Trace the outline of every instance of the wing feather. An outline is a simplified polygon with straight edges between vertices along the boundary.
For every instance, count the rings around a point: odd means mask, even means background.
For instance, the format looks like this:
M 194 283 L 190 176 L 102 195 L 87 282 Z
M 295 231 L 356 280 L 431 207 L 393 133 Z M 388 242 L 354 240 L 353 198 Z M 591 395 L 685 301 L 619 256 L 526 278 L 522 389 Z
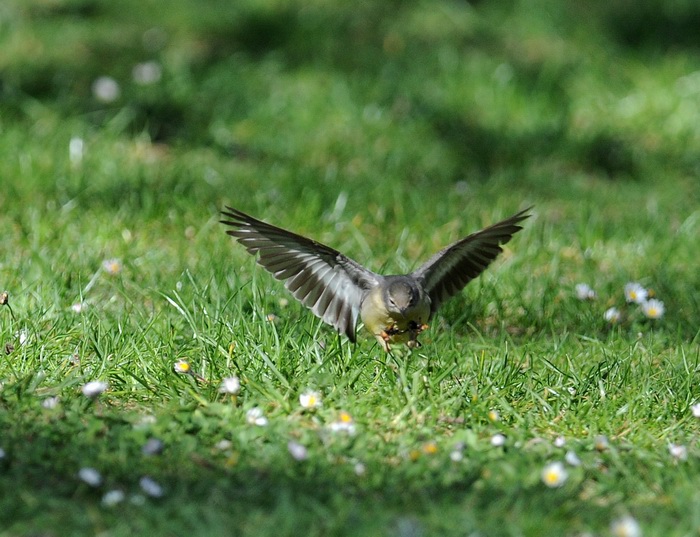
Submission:
M 421 283 L 431 299 L 431 309 L 433 314 L 444 301 L 460 292 L 470 281 L 482 273 L 487 267 L 502 251 L 501 245 L 507 243 L 515 233 L 523 228 L 517 224 L 529 217 L 530 207 L 506 219 L 458 241 L 440 251 L 410 275 Z
M 232 207 L 227 207 L 222 213 L 225 219 L 220 221 L 231 228 L 226 232 L 235 238 L 253 255 L 258 254 L 257 262 L 272 274 L 276 279 L 281 280 L 294 297 L 325 322 L 346 335 L 351 341 L 355 341 L 355 327 L 364 293 L 379 283 L 379 276 L 332 248 L 313 240 L 258 220 Z

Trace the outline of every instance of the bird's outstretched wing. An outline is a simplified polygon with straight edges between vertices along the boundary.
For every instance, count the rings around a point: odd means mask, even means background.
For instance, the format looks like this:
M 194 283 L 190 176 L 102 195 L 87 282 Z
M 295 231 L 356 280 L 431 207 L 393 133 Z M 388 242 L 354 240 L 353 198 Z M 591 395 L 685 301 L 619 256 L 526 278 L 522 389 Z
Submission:
M 532 208 L 530 207 L 502 221 L 464 238 L 438 252 L 410 275 L 415 278 L 421 283 L 431 299 L 431 312 L 434 313 L 444 301 L 458 293 L 473 279 L 486 269 L 489 264 L 503 251 L 500 245 L 508 242 L 516 232 L 522 229 L 518 223 L 530 216 L 527 212 Z
M 313 240 L 258 220 L 232 207 L 227 207 L 222 213 L 227 219 L 220 222 L 232 228 L 226 232 L 235 238 L 253 255 L 260 253 L 257 262 L 270 272 L 276 279 L 281 280 L 294 297 L 325 322 L 345 334 L 351 341 L 355 342 L 355 327 L 359 314 L 361 302 L 365 292 L 379 283 L 379 276 L 334 249 Z

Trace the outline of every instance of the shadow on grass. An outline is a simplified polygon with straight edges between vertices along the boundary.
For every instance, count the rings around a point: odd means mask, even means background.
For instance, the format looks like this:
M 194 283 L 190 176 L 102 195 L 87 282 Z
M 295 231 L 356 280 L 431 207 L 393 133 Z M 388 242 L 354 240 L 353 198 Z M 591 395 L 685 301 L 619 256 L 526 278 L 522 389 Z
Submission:
M 683 49 L 697 50 L 700 46 L 700 4 L 693 0 L 684 0 L 669 2 L 662 0 L 614 0 L 600 5 L 599 17 L 610 36 L 622 46 L 656 52 Z
M 3 437 L 3 446 L 7 453 L 2 462 L 0 527 L 23 534 L 72 528 L 87 531 L 103 526 L 115 526 L 121 529 L 143 530 L 145 526 L 172 527 L 177 535 L 198 534 L 204 526 L 226 526 L 244 530 L 248 527 L 276 529 L 277 535 L 298 535 L 301 528 L 312 527 L 319 531 L 339 531 L 359 525 L 366 529 L 385 529 L 404 513 L 420 515 L 441 505 L 460 502 L 475 479 L 475 473 L 465 475 L 457 485 L 445 486 L 430 482 L 432 471 L 414 480 L 396 468 L 369 468 L 374 473 L 360 478 L 350 470 L 348 464 L 331 456 L 299 463 L 287 456 L 285 447 L 280 448 L 280 459 L 264 463 L 256 458 L 255 449 L 233 440 L 247 453 L 223 455 L 203 446 L 211 439 L 200 439 L 196 432 L 184 430 L 171 433 L 171 440 L 162 456 L 146 457 L 139 451 L 144 438 L 118 413 L 96 417 L 90 408 L 82 415 L 68 411 L 61 419 L 25 414 L 19 423 L 11 418 L 12 405 L 0 405 L 0 419 L 4 428 L 12 420 L 12 433 Z M 138 486 L 141 475 L 149 475 L 164 487 L 164 498 L 147 498 L 145 506 L 134 504 L 134 496 L 144 494 Z M 90 488 L 77 477 L 78 469 L 89 466 L 99 468 L 105 483 L 98 488 Z M 113 508 L 100 507 L 101 495 L 115 489 L 126 491 L 126 503 Z M 85 517 L 86 509 L 93 516 Z
M 582 516 L 594 520 L 605 516 L 604 509 L 592 506 L 583 509 L 572 491 L 553 494 L 539 485 L 518 484 L 518 478 L 501 482 L 499 461 L 467 463 L 468 471 L 454 467 L 458 475 L 441 484 L 451 470 L 440 467 L 429 468 L 410 461 L 390 466 L 369 465 L 365 476 L 349 471 L 347 462 L 330 454 L 299 463 L 286 456 L 269 463 L 257 462 L 254 448 L 236 459 L 215 456 L 200 444 L 208 443 L 193 432 L 172 429 L 172 440 L 162 455 L 145 458 L 139 448 L 139 436 L 121 416 L 68 415 L 53 422 L 42 416 L 25 414 L 19 424 L 11 419 L 12 405 L 1 404 L 0 417 L 4 429 L 12 421 L 12 431 L 2 439 L 8 453 L 2 462 L 0 527 L 17 534 L 61 535 L 67 532 L 91 533 L 109 528 L 112 536 L 157 529 L 159 534 L 192 535 L 208 534 L 212 529 L 247 535 L 306 535 L 379 535 L 462 534 L 466 530 L 495 531 L 500 534 L 517 533 L 524 523 L 537 525 L 544 536 L 580 525 Z M 144 498 L 138 484 L 140 476 L 147 474 L 164 487 L 163 498 Z M 78 479 L 77 469 L 88 466 L 99 468 L 105 483 L 94 489 Z M 117 489 L 127 493 L 124 503 L 111 507 L 100 505 L 104 492 Z M 486 474 L 496 476 L 494 484 L 482 479 Z M 518 460 L 505 465 L 511 473 Z M 506 521 L 501 518 L 504 512 L 510 513 Z
M 182 70 L 166 74 L 163 84 L 149 89 L 129 84 L 132 66 L 152 55 L 159 59 L 163 51 L 143 51 L 142 34 L 159 22 L 177 40 L 177 29 L 169 27 L 169 17 L 153 21 L 148 7 L 117 12 L 105 4 L 92 0 L 74 0 L 62 2 L 30 4 L 29 20 L 52 30 L 75 53 L 45 48 L 39 56 L 11 62 L 0 76 L 0 96 L 5 110 L 18 119 L 26 115 L 26 99 L 41 99 L 65 115 L 82 115 L 96 126 L 104 126 L 120 115 L 124 130 L 131 135 L 146 132 L 153 141 L 176 144 L 206 144 L 237 158 L 267 158 L 255 148 L 236 144 L 221 149 L 212 139 L 211 123 L 223 115 L 229 121 L 244 118 L 257 99 L 265 77 L 257 71 L 261 61 L 271 57 L 285 70 L 316 70 L 373 82 L 373 100 L 392 102 L 413 84 L 411 77 L 425 76 L 416 57 L 446 43 L 429 36 L 391 46 L 392 21 L 405 16 L 409 21 L 418 2 L 380 2 L 330 8 L 317 6 L 235 5 L 222 2 L 219 16 L 194 11 L 185 4 L 174 4 L 173 11 L 189 18 L 190 25 L 184 33 L 196 47 L 193 53 L 178 60 Z M 462 178 L 465 170 L 483 179 L 506 167 L 520 168 L 534 161 L 558 157 L 573 168 L 614 178 L 639 177 L 646 160 L 662 161 L 664 156 L 635 152 L 636 142 L 613 132 L 595 132 L 580 140 L 570 126 L 567 86 L 575 65 L 550 66 L 515 57 L 507 40 L 490 21 L 493 13 L 467 32 L 456 34 L 449 45 L 461 54 L 504 58 L 514 69 L 523 91 L 545 96 L 558 107 L 551 122 L 524 133 L 507 126 L 495 129 L 460 110 L 431 105 L 419 95 L 409 96 L 417 118 L 426 118 L 436 134 L 456 156 Z M 690 1 L 676 3 L 673 10 L 657 0 L 648 0 L 633 9 L 627 0 L 619 0 L 593 11 L 593 22 L 599 21 L 624 43 L 696 43 L 700 8 Z M 108 74 L 119 80 L 123 93 L 121 101 L 105 107 L 92 98 L 91 85 L 97 77 Z M 124 27 L 129 35 L 85 32 L 87 23 Z M 246 65 L 264 79 L 253 82 L 241 65 Z M 436 61 L 433 55 L 425 53 L 422 61 Z M 547 11 L 547 2 L 538 8 Z M 479 5 L 469 9 L 488 9 Z M 198 80 L 193 88 L 191 78 Z

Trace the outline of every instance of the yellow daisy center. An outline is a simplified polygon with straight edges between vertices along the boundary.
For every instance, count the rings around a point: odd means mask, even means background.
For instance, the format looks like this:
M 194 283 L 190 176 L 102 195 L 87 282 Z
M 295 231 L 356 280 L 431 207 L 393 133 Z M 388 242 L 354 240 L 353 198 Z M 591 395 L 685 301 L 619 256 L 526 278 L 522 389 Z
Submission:
M 437 444 L 434 442 L 428 442 L 428 443 L 424 445 L 423 450 L 425 453 L 431 455 L 437 453 L 438 449 Z
M 560 477 L 558 472 L 553 470 L 545 473 L 545 482 L 550 485 L 557 484 L 558 482 Z

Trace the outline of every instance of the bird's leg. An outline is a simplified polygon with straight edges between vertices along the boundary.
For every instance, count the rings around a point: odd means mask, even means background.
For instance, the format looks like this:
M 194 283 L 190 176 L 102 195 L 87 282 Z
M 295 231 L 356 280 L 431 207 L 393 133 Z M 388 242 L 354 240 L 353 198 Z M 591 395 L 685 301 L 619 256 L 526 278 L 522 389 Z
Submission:
M 382 346 L 385 352 L 389 353 L 391 349 L 389 343 L 393 337 L 398 334 L 402 333 L 402 331 L 398 329 L 397 325 L 394 323 L 387 327 L 375 336 Z
M 406 345 L 410 348 L 418 348 L 422 346 L 420 342 L 418 341 L 418 337 L 422 331 L 428 328 L 428 325 L 423 323 L 419 324 L 413 320 L 409 325 L 409 340 Z
M 429 325 L 423 323 L 419 321 L 417 322 L 412 320 L 409 324 L 409 330 L 417 335 L 421 333 L 423 331 L 429 328 Z
M 413 349 L 414 348 L 418 348 L 422 346 L 418 339 L 417 339 L 421 331 L 420 327 L 411 327 L 409 330 L 409 339 L 406 344 L 409 348 Z
M 389 345 L 389 341 L 391 336 L 385 331 L 384 330 L 379 333 L 380 334 L 375 335 L 375 336 L 377 340 L 380 344 L 385 352 L 389 353 L 391 349 Z
M 388 338 L 397 334 L 400 334 L 402 331 L 397 327 L 396 323 L 394 323 L 386 327 L 386 329 L 382 331 L 382 334 Z

